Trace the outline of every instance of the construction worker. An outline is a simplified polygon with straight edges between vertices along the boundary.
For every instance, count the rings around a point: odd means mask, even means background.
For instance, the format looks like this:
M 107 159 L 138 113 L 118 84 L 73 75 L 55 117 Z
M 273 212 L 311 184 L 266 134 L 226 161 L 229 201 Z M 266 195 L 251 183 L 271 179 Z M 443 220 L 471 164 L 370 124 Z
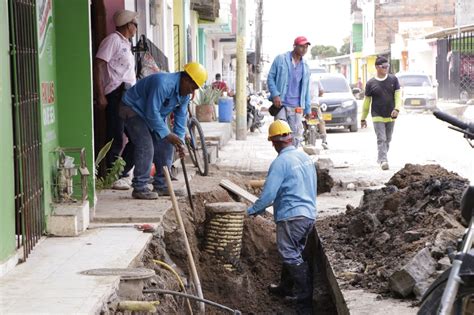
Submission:
M 186 127 L 188 107 L 190 96 L 196 89 L 203 86 L 207 79 L 207 71 L 202 65 L 196 62 L 192 62 L 184 65 L 184 71 L 173 73 L 156 73 L 139 80 L 136 85 L 129 89 L 123 97 L 119 115 L 125 120 L 125 126 L 135 146 L 135 153 L 134 158 L 135 162 L 132 197 L 139 199 L 157 199 L 159 195 L 169 195 L 163 171 L 163 166 L 171 167 L 173 160 L 174 148 L 176 149 L 180 157 L 184 157 L 184 149 L 183 145 Z M 153 184 L 155 190 L 151 191 L 148 187 L 148 182 L 152 165 L 153 161 L 156 168 Z M 170 113 L 174 113 L 174 122 L 173 133 L 168 129 L 167 118 Z M 183 194 L 176 190 L 175 195 Z
M 317 181 L 315 164 L 307 154 L 298 150 L 292 144 L 293 137 L 291 128 L 288 123 L 282 120 L 275 120 L 269 127 L 268 141 L 272 141 L 273 146 L 278 153 L 277 157 L 270 166 L 260 198 L 248 210 L 248 215 L 257 215 L 263 213 L 265 209 L 273 203 L 274 213 L 274 219 L 276 223 L 276 235 L 278 251 L 283 261 L 280 285 L 269 285 L 269 292 L 284 297 L 289 300 L 295 301 L 304 307 L 310 308 L 312 295 L 312 282 L 307 262 L 303 260 L 302 255 L 309 234 L 314 227 L 316 215 L 316 203 Z

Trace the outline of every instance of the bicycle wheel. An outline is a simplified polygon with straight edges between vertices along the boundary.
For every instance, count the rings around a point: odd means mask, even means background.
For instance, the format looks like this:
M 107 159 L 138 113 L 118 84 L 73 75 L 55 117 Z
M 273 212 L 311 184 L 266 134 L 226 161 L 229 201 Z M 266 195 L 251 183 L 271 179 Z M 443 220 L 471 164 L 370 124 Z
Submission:
M 209 171 L 209 167 L 208 154 L 204 134 L 199 122 L 196 118 L 192 117 L 188 122 L 189 138 L 189 142 L 187 142 L 187 146 L 190 154 L 191 159 L 194 165 L 198 168 L 200 175 L 207 176 Z

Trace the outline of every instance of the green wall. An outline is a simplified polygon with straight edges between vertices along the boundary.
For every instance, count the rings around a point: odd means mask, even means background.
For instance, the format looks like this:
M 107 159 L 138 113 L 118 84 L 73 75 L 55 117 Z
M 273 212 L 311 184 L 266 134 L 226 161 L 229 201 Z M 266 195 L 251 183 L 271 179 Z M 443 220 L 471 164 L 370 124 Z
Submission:
M 198 59 L 199 63 L 201 63 L 205 68 L 206 66 L 206 35 L 203 28 L 199 28 L 198 31 L 198 52 L 199 50 Z
M 37 0 L 37 26 L 39 75 L 39 82 L 41 109 L 42 160 L 43 166 L 44 204 L 45 214 L 49 215 L 52 209 L 53 195 L 53 186 L 55 182 L 57 156 L 55 151 L 58 146 L 58 108 L 57 104 L 58 94 L 58 88 L 56 72 L 56 56 L 55 31 L 57 27 L 54 22 L 54 8 L 47 5 L 47 0 Z
M 352 43 L 353 47 L 352 48 L 352 52 L 361 52 L 363 48 L 363 29 L 362 24 L 353 24 L 352 27 Z
M 89 190 L 89 198 L 92 207 L 94 202 L 94 173 L 93 126 L 92 73 L 89 1 L 77 0 L 54 0 L 56 32 L 56 56 L 58 91 L 59 143 L 61 147 L 84 147 L 86 151 L 88 168 L 90 173 L 88 186 Z M 74 164 L 79 165 L 80 161 L 77 156 Z
M 0 152 L 0 168 L 1 166 L 0 178 L 0 264 L 15 252 L 15 232 L 14 227 L 15 225 L 14 186 L 13 135 L 11 94 L 10 75 L 9 35 L 9 30 L 8 7 L 7 0 L 0 0 L 0 113 L 0 142 L 2 149 Z

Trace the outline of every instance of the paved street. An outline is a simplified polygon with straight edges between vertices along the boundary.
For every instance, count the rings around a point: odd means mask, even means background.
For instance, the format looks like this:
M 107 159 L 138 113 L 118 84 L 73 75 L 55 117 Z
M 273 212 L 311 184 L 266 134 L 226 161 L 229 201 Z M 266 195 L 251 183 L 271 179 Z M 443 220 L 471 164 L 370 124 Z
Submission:
M 355 133 L 351 133 L 346 130 L 338 129 L 331 129 L 328 135 L 329 151 L 322 150 L 320 156 L 330 158 L 336 166 L 329 172 L 335 179 L 345 182 L 362 181 L 372 185 L 380 185 L 384 183 L 397 171 L 407 163 L 428 164 L 439 164 L 447 169 L 467 178 L 473 171 L 474 166 L 471 149 L 461 134 L 448 128 L 446 123 L 439 121 L 430 113 L 402 112 L 396 124 L 389 155 L 390 171 L 382 171 L 376 162 L 377 154 L 376 139 L 370 119 L 368 129 L 360 129 Z M 261 128 L 261 132 L 249 133 L 246 141 L 238 141 L 233 139 L 219 152 L 219 160 L 217 164 L 219 168 L 247 172 L 266 172 L 276 153 L 267 139 L 267 130 L 271 117 L 265 116 L 266 125 Z

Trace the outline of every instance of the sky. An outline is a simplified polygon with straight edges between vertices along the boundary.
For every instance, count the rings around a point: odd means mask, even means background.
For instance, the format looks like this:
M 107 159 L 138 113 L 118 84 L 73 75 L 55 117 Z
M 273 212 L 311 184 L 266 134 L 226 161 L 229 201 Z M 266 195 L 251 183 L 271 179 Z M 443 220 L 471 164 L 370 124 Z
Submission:
M 293 42 L 294 38 L 301 35 L 306 36 L 312 45 L 330 45 L 335 46 L 338 50 L 343 44 L 343 38 L 349 36 L 351 31 L 350 10 L 350 0 L 263 0 L 263 10 L 264 14 L 263 19 L 263 53 L 268 54 L 271 60 L 277 55 L 286 51 L 292 50 Z

